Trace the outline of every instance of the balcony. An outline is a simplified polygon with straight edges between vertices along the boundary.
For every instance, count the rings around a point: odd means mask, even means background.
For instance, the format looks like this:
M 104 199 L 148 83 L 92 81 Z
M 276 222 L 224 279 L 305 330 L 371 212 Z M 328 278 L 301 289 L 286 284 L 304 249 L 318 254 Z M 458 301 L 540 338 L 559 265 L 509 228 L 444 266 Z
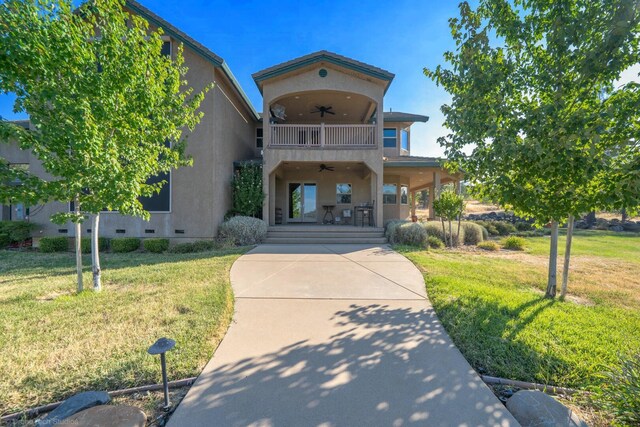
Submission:
M 328 125 L 323 123 L 318 125 L 314 124 L 272 124 L 266 128 L 270 132 L 270 142 L 269 147 L 283 147 L 292 148 L 296 147 L 315 148 L 340 148 L 344 147 L 359 148 L 376 148 L 376 125 L 372 124 L 332 124 Z

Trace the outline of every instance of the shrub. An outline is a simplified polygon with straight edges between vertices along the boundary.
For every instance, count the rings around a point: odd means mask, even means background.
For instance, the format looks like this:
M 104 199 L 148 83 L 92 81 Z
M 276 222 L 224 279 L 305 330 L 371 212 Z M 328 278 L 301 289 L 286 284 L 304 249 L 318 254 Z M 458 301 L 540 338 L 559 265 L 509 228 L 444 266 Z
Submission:
M 498 232 L 500 236 L 506 236 L 516 232 L 516 227 L 512 224 L 508 222 L 502 221 L 496 221 L 495 220 L 494 225 Z
M 161 238 L 152 238 L 150 239 L 145 239 L 143 242 L 143 246 L 146 251 L 154 253 L 161 253 L 167 251 L 169 247 L 169 240 Z
M 515 236 L 510 236 L 505 239 L 503 243 L 503 247 L 506 249 L 513 250 L 524 250 L 525 242 L 524 238 Z
M 218 247 L 218 243 L 212 240 L 201 240 L 194 242 L 180 243 L 175 245 L 169 249 L 169 253 L 193 253 L 207 251 L 219 248 Z
M 495 236 L 499 235 L 499 231 L 498 230 L 495 226 L 495 222 L 491 221 L 483 221 L 479 220 L 477 221 L 473 221 L 477 224 L 482 226 L 487 230 L 490 235 Z
M 11 242 L 9 237 L 8 234 L 4 233 L 0 233 L 0 249 L 4 249 L 4 248 L 8 247 Z
M 445 234 L 443 233 L 442 222 L 432 221 L 423 225 L 426 229 L 429 236 L 434 236 L 438 238 L 444 245 L 445 242 Z M 460 235 L 458 237 L 458 241 L 453 243 L 459 245 L 464 243 L 464 229 L 461 225 L 460 231 Z M 455 239 L 457 231 L 457 223 L 452 223 L 452 231 Z M 449 235 L 448 224 L 445 224 L 445 226 L 447 241 L 449 241 Z
M 601 387 L 594 395 L 596 403 L 604 410 L 614 416 L 619 425 L 640 425 L 640 353 L 638 353 L 622 361 L 620 367 L 606 374 L 606 380 Z
M 92 238 L 88 237 L 87 238 L 83 238 L 81 241 L 81 249 L 82 253 L 90 253 L 91 251 L 91 239 Z M 100 252 L 105 252 L 108 248 L 108 242 L 109 242 L 107 238 L 99 237 L 98 240 L 98 248 Z
M 69 239 L 66 237 L 44 237 L 40 239 L 40 245 L 39 247 L 41 252 L 49 253 L 56 252 L 64 252 L 68 251 L 69 247 Z
M 484 240 L 483 231 L 483 227 L 477 224 L 470 222 L 462 222 L 461 227 L 464 231 L 464 236 L 463 240 L 465 245 L 476 245 Z
M 262 165 L 248 163 L 240 166 L 235 172 L 232 181 L 232 211 L 244 215 L 256 215 L 261 212 L 265 195 L 263 191 L 262 174 Z
M 437 237 L 432 235 L 429 235 L 427 239 L 428 243 L 428 247 L 431 248 L 439 249 L 444 247 L 444 243 Z
M 0 234 L 5 234 L 8 238 L 11 243 L 18 243 L 23 242 L 31 237 L 31 232 L 36 226 L 35 224 L 25 221 L 0 221 Z
M 140 238 L 114 238 L 110 240 L 111 246 L 111 250 L 115 253 L 124 253 L 136 251 L 140 248 Z
M 397 229 L 403 224 L 409 223 L 410 222 L 405 220 L 393 219 L 395 220 L 390 220 L 386 222 L 385 227 L 385 236 L 390 244 L 395 244 L 400 243 L 396 240 L 397 238 Z
M 521 232 L 524 231 L 529 231 L 533 230 L 533 226 L 529 223 L 528 222 L 520 221 L 515 224 L 516 229 Z
M 266 237 L 267 231 L 267 224 L 262 220 L 251 217 L 238 216 L 230 219 L 222 224 L 219 231 L 221 237 L 227 241 L 237 245 L 251 245 L 259 243 Z
M 427 237 L 428 239 L 427 231 L 421 224 L 409 222 L 407 223 L 402 223 L 395 227 L 394 243 L 415 246 L 423 248 L 427 247 Z
M 490 251 L 498 251 L 501 247 L 494 241 L 487 240 L 479 243 L 477 245 L 478 248 L 483 250 Z

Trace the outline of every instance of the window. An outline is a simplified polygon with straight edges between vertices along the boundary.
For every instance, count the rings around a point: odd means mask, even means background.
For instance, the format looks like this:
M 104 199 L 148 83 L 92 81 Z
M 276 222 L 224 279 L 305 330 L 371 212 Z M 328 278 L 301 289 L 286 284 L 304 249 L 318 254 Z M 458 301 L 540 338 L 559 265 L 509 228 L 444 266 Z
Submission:
M 404 185 L 401 185 L 400 198 L 400 203 L 404 205 L 407 205 L 408 203 L 408 186 Z
M 408 151 L 409 149 L 409 135 L 407 130 L 406 129 L 402 129 L 401 132 L 401 149 Z
M 171 41 L 165 40 L 162 45 L 161 51 L 161 55 L 166 56 L 171 56 Z
M 384 184 L 383 187 L 383 204 L 396 204 L 397 202 L 397 185 L 395 184 Z
M 170 202 L 171 184 L 170 173 L 161 173 L 156 176 L 149 178 L 146 183 L 149 184 L 154 184 L 162 181 L 166 181 L 159 192 L 149 197 L 142 197 L 138 200 L 142 203 L 144 209 L 150 212 L 170 212 Z
M 263 128 L 256 128 L 256 147 L 259 148 L 263 148 Z
M 397 145 L 397 130 L 394 128 L 384 128 L 384 148 L 395 148 Z
M 337 204 L 351 204 L 352 188 L 351 184 L 337 184 L 336 186 Z

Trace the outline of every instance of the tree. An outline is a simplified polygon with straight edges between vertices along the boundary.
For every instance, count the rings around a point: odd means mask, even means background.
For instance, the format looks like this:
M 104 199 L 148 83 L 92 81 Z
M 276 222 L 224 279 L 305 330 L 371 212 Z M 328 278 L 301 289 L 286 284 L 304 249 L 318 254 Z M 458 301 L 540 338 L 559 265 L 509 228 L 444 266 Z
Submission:
M 52 178 L 48 179 L 0 168 L 0 177 L 18 174 L 24 184 L 18 188 L 2 187 L 2 196 L 32 202 L 75 201 L 74 212 L 62 212 L 51 218 L 55 222 L 72 221 L 79 225 L 87 215 L 92 215 L 92 263 L 94 290 L 101 288 L 98 244 L 100 211 L 116 210 L 123 214 L 150 218 L 138 199 L 158 193 L 165 182 L 149 184 L 150 178 L 191 163 L 185 152 L 184 129 L 192 130 L 203 115 L 197 111 L 208 87 L 197 93 L 186 85 L 181 45 L 173 59 L 162 54 L 162 29 L 151 31 L 146 21 L 124 10 L 124 0 L 91 0 L 74 9 L 71 1 L 7 0 L 0 8 L 0 91 L 16 93 L 15 112 L 27 112 L 35 130 L 29 131 L 7 122 L 0 122 L 0 138 L 4 141 L 14 138 L 22 148 L 30 150 Z M 77 225 L 76 236 L 81 235 Z
M 491 200 L 523 217 L 534 218 L 539 225 L 551 222 L 552 228 L 547 296 L 555 297 L 558 222 L 605 205 L 617 205 L 623 200 L 638 199 L 628 165 L 637 163 L 637 102 L 637 86 L 630 84 L 619 87 L 612 86 L 622 71 L 639 62 L 638 35 L 640 16 L 640 3 L 621 0 L 559 0 L 551 2 L 539 0 L 483 0 L 474 12 L 466 2 L 460 3 L 460 18 L 450 19 L 450 27 L 457 50 L 443 55 L 453 68 L 424 69 L 425 74 L 452 94 L 452 103 L 442 107 L 450 134 L 440 139 L 450 160 L 450 166 L 465 169 L 474 196 Z M 627 184 L 616 184 L 616 174 L 627 176 Z M 605 195 L 601 193 L 605 187 L 611 191 Z
M 460 221 L 465 207 L 464 196 L 457 194 L 453 189 L 448 189 L 441 192 L 438 198 L 434 200 L 434 209 L 436 216 L 440 217 L 442 225 L 444 238 L 445 242 L 449 247 L 453 247 L 457 245 L 459 241 L 460 231 Z M 454 240 L 452 229 L 452 221 L 457 219 L 457 232 Z M 447 233 L 445 229 L 445 219 L 448 223 L 449 234 L 449 242 L 447 242 Z
M 249 163 L 240 166 L 233 175 L 232 187 L 233 211 L 241 215 L 255 217 L 260 214 L 265 196 L 263 191 L 262 174 L 262 166 L 257 164 Z

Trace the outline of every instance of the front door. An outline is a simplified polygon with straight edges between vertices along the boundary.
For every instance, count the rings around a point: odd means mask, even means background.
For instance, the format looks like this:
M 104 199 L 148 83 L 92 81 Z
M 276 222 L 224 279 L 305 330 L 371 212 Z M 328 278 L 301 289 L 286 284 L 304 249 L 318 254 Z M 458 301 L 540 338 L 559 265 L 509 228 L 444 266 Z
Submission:
M 317 203 L 316 205 L 317 189 L 315 183 L 288 183 L 288 218 L 289 222 L 317 222 Z

